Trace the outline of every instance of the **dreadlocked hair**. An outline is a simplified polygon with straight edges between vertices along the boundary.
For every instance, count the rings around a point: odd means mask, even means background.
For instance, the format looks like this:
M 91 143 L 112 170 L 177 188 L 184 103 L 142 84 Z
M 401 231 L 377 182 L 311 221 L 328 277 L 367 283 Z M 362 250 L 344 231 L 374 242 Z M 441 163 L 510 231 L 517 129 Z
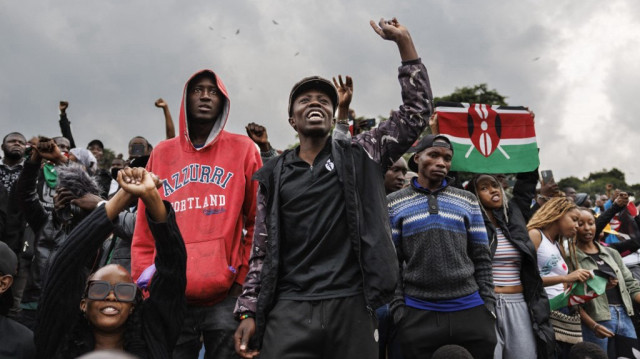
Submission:
M 467 185 L 466 190 L 472 192 L 476 197 L 480 206 L 480 208 L 483 213 L 485 217 L 490 218 L 487 213 L 487 210 L 482 203 L 478 194 L 477 183 L 479 179 L 483 176 L 487 176 L 493 178 L 499 186 L 502 198 L 502 205 L 501 207 L 505 222 L 509 224 L 508 207 L 507 198 L 503 188 L 500 184 L 500 182 L 496 179 L 494 175 L 488 174 L 475 174 L 472 178 Z
M 57 169 L 58 173 L 58 187 L 67 189 L 72 192 L 75 197 L 78 198 L 88 193 L 99 195 L 100 193 L 100 189 L 93 178 L 79 165 L 72 164 L 67 166 L 61 166 Z
M 570 211 L 578 208 L 577 205 L 566 197 L 553 197 L 538 209 L 530 220 L 527 225 L 527 230 L 538 229 L 543 229 L 561 218 Z

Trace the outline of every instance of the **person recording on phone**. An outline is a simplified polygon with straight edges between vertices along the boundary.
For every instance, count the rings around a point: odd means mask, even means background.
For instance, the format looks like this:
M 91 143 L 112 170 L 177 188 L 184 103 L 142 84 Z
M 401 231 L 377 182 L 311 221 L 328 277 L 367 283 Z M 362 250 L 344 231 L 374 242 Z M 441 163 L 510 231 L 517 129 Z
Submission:
M 129 141 L 128 148 L 129 159 L 128 160 L 130 163 L 133 159 L 137 158 L 150 155 L 152 148 L 151 144 L 142 136 L 135 136 Z

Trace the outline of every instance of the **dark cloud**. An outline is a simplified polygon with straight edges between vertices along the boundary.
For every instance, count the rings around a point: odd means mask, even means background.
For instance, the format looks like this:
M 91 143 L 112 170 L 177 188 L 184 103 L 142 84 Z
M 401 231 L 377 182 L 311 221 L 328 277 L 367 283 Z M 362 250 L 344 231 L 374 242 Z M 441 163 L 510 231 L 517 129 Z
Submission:
M 159 97 L 166 99 L 177 122 L 183 83 L 198 69 L 211 68 L 222 77 L 231 95 L 231 112 L 227 130 L 243 134 L 246 122 L 266 124 L 273 144 L 282 149 L 296 140 L 286 120 L 287 97 L 293 83 L 313 73 L 329 78 L 338 74 L 353 76 L 356 90 L 353 105 L 359 115 L 370 116 L 386 115 L 401 102 L 396 70 L 400 62 L 395 44 L 380 39 L 369 27 L 369 19 L 395 16 L 410 29 L 420 55 L 428 67 L 435 95 L 446 95 L 458 87 L 486 83 L 508 97 L 508 103 L 530 106 L 535 112 L 543 166 L 557 170 L 557 178 L 571 174 L 586 175 L 591 168 L 600 169 L 612 163 L 606 155 L 594 151 L 583 162 L 574 158 L 594 146 L 567 129 L 573 123 L 580 124 L 563 105 L 578 85 L 565 79 L 567 64 L 580 58 L 568 58 L 564 49 L 576 41 L 577 35 L 604 14 L 615 18 L 615 12 L 638 13 L 640 5 L 632 1 L 608 1 L 611 10 L 603 9 L 600 1 L 562 2 L 548 0 L 541 2 L 468 1 L 444 2 L 414 0 L 393 3 L 380 0 L 343 2 L 336 0 L 321 2 L 304 1 L 215 3 L 202 0 L 187 2 L 75 2 L 64 0 L 53 3 L 0 2 L 0 30 L 4 52 L 0 60 L 0 106 L 4 109 L 0 124 L 6 132 L 17 130 L 27 135 L 57 135 L 57 101 L 70 100 L 69 114 L 77 142 L 80 146 L 97 137 L 117 152 L 125 152 L 129 138 L 141 134 L 155 144 L 164 137 L 162 112 L 152 104 Z M 628 137 L 637 134 L 633 116 L 640 110 L 633 98 L 638 84 L 637 44 L 622 44 L 614 54 L 604 54 L 612 63 L 605 82 L 606 93 L 594 94 L 588 101 L 604 101 L 615 109 L 601 114 L 603 123 L 623 128 Z M 622 158 L 632 150 L 621 145 L 615 156 Z M 623 172 L 632 162 L 619 162 Z

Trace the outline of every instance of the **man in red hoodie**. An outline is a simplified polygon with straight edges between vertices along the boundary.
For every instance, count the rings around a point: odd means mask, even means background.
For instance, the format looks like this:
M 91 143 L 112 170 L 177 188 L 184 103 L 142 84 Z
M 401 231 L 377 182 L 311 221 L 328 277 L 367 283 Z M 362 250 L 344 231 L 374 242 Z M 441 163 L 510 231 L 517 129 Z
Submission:
M 223 131 L 228 116 L 230 101 L 224 85 L 218 76 L 211 70 L 202 70 L 191 77 L 185 86 L 179 121 L 179 132 L 176 137 L 160 142 L 150 155 L 147 168 L 164 181 L 159 190 L 162 198 L 172 203 L 178 224 L 187 249 L 187 281 L 186 296 L 189 307 L 180 337 L 174 351 L 174 358 L 196 358 L 201 347 L 200 338 L 203 337 L 207 358 L 228 358 L 234 355 L 232 338 L 236 325 L 232 314 L 235 302 L 246 276 L 254 229 L 257 183 L 250 178 L 262 164 L 259 153 L 253 143 L 248 137 Z M 131 248 L 133 278 L 141 282 L 150 279 L 154 261 L 154 242 L 144 216 L 138 216 Z M 144 213 L 144 204 L 139 202 L 139 213 Z

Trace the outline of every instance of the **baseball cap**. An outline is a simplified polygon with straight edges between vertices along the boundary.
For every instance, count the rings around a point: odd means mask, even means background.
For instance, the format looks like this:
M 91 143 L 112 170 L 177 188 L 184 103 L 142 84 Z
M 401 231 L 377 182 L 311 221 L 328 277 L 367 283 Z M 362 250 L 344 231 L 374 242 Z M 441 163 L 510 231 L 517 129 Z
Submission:
M 328 80 L 318 76 L 312 76 L 310 77 L 306 77 L 304 78 L 294 85 L 290 93 L 288 110 L 289 116 L 291 116 L 293 103 L 298 96 L 303 92 L 312 89 L 318 90 L 328 95 L 333 103 L 333 107 L 334 113 L 338 105 L 338 94 L 336 89 L 334 85 Z
M 450 149 L 453 153 L 453 148 L 449 140 L 446 136 L 442 135 L 427 135 L 417 142 L 409 149 L 408 153 L 418 153 L 428 148 L 435 147 L 442 147 Z M 411 170 L 418 173 L 418 166 L 414 159 L 414 156 L 411 156 L 408 161 L 408 165 Z
M 18 263 L 16 254 L 10 249 L 6 243 L 0 241 L 0 272 L 5 275 L 10 275 L 15 276 L 17 273 Z

